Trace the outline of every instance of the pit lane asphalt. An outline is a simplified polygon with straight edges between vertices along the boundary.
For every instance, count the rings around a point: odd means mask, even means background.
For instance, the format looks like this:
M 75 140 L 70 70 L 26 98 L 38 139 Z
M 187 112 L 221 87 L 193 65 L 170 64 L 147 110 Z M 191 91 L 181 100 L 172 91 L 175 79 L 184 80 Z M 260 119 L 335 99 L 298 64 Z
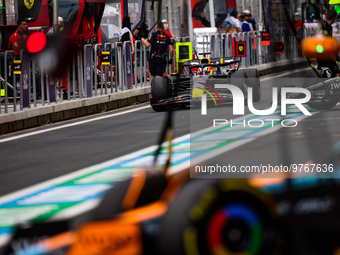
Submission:
M 112 159 L 135 151 L 156 144 L 165 118 L 165 113 L 156 113 L 149 107 L 144 109 L 126 114 L 99 120 L 80 125 L 71 126 L 7 142 L 0 144 L 0 196 L 80 169 Z M 280 163 L 285 152 L 289 151 L 290 161 L 297 163 L 302 163 L 312 160 L 326 160 L 330 154 L 330 148 L 340 138 L 338 126 L 340 122 L 339 114 L 340 108 L 338 104 L 333 110 L 316 114 L 301 121 L 298 127 L 291 129 L 282 129 L 245 145 L 238 147 L 224 155 L 219 156 L 205 163 L 210 164 L 232 164 L 236 166 L 245 165 L 254 165 L 269 162 L 275 165 Z M 190 120 L 190 109 L 181 109 L 174 112 L 175 138 L 193 131 L 202 129 L 212 125 L 209 121 Z M 1 139 L 64 125 L 111 114 L 115 112 L 123 112 L 129 109 L 134 109 L 148 104 L 139 105 L 93 116 L 46 126 L 2 136 Z M 262 85 L 262 100 L 254 104 L 257 109 L 263 109 L 270 106 L 271 98 L 271 87 L 273 82 L 270 76 L 265 76 Z M 286 74 L 280 78 L 280 82 L 289 84 L 291 77 L 305 77 L 310 70 L 306 70 L 299 72 Z M 224 119 L 232 119 L 232 106 L 226 106 Z M 287 147 L 283 147 L 283 141 L 287 141 Z M 213 113 L 209 117 L 214 118 Z M 249 114 L 248 109 L 245 114 Z

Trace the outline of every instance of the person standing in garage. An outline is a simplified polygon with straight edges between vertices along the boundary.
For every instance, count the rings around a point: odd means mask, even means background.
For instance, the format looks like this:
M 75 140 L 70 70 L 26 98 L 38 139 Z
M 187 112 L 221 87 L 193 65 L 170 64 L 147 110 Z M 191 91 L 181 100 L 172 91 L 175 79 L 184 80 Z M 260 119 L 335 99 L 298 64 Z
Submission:
M 323 68 L 329 68 L 331 71 L 331 73 L 326 72 L 326 73 L 329 77 L 327 78 L 338 76 L 340 75 L 340 72 L 339 67 L 337 63 L 340 59 L 338 55 L 336 59 L 318 60 L 318 70 L 320 70 Z M 337 12 L 333 9 L 329 9 L 326 14 L 326 19 L 323 24 L 321 30 L 321 34 L 324 36 L 331 36 L 331 38 L 333 34 L 332 29 L 332 25 L 334 22 L 337 16 Z
M 8 47 L 9 48 L 14 50 L 16 58 L 19 58 L 20 50 L 25 48 L 25 46 L 28 36 L 28 29 L 26 20 L 22 19 L 19 19 L 17 22 L 18 27 L 16 31 L 10 36 Z
M 154 77 L 158 76 L 162 76 L 165 71 L 167 62 L 166 59 L 167 54 L 167 50 L 169 47 L 170 57 L 169 64 L 172 64 L 173 59 L 173 46 L 170 37 L 164 33 L 164 25 L 162 22 L 158 22 L 156 27 L 157 31 L 152 33 L 151 37 L 147 40 L 144 38 L 141 39 L 142 43 L 147 47 L 151 47 L 149 58 L 149 67 L 151 75 L 151 84 Z

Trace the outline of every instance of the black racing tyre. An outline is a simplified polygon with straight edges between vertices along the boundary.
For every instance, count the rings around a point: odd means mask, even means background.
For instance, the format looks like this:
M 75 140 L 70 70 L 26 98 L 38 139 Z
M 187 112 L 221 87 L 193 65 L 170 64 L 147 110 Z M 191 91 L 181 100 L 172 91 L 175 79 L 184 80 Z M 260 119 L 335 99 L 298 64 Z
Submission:
M 232 73 L 231 72 L 230 79 L 230 84 L 234 85 L 241 89 L 244 95 L 244 103 L 246 106 L 247 102 L 247 74 L 245 71 L 241 70 L 240 71 L 236 71 Z
M 247 73 L 245 71 L 241 70 L 240 71 L 236 71 L 232 73 L 231 72 L 230 79 L 230 84 L 234 85 L 238 87 L 244 92 L 246 89 L 246 83 Z
M 329 110 L 333 108 L 338 103 L 339 99 L 337 97 L 333 97 L 326 100 L 321 103 L 307 103 L 308 106 L 314 109 L 319 110 Z M 316 84 L 330 78 L 320 77 L 318 77 L 316 73 L 313 71 L 311 71 L 307 76 L 304 82 L 303 86 L 304 88 L 308 88 L 308 87 Z M 318 71 L 320 74 L 322 73 Z
M 275 230 L 276 218 L 275 214 L 276 210 L 276 204 L 273 197 L 247 185 L 246 180 L 230 179 L 197 179 L 188 181 L 179 192 L 161 222 L 159 240 L 159 254 L 166 255 L 188 255 L 190 254 L 201 255 L 234 254 L 259 254 L 263 255 L 268 254 L 272 254 L 275 249 L 276 235 Z
M 114 215 L 125 211 L 122 205 L 123 201 L 131 183 L 133 177 L 130 177 L 127 179 L 119 182 L 112 188 L 107 192 L 99 205 L 93 212 L 92 220 L 105 220 L 112 219 Z M 167 181 L 165 176 L 160 172 L 152 174 L 146 173 L 145 181 L 142 189 L 137 200 L 135 207 L 138 207 L 155 201 L 159 199 L 162 193 L 167 185 Z
M 169 98 L 170 94 L 168 79 L 167 77 L 156 77 L 152 80 L 151 91 L 151 95 L 153 100 L 155 101 Z
M 169 81 L 167 77 L 155 77 L 152 81 L 151 92 L 151 96 L 150 103 L 154 111 L 159 112 L 166 111 L 170 108 L 169 107 L 168 105 L 154 105 L 157 104 L 159 100 L 161 100 L 169 98 L 171 93 L 170 92 Z
M 241 69 L 243 70 L 247 73 L 249 85 L 253 90 L 253 102 L 257 102 L 260 101 L 261 97 L 261 89 L 260 78 L 259 73 L 257 69 Z

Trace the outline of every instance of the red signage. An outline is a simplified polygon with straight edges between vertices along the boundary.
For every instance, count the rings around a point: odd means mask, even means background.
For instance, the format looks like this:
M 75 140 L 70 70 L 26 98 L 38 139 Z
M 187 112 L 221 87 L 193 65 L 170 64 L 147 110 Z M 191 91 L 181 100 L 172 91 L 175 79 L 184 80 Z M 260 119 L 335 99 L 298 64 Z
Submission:
M 269 33 L 267 32 L 261 32 L 261 44 L 264 45 L 270 45 L 270 40 Z
M 285 48 L 285 46 L 283 42 L 279 40 L 276 40 L 275 43 L 275 52 L 278 54 L 282 54 L 284 52 Z

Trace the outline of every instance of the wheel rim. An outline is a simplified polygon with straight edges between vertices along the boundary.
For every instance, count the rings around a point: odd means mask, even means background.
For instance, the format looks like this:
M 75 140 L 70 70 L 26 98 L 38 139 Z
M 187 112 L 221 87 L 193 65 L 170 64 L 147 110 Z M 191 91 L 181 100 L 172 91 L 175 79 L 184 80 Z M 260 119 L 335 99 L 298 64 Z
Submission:
M 250 206 L 240 203 L 233 203 L 223 207 L 214 214 L 208 225 L 208 242 L 209 248 L 212 254 L 223 254 L 227 255 L 246 254 L 256 254 L 259 252 L 261 245 L 261 237 L 263 233 L 263 229 L 259 218 L 256 212 Z

